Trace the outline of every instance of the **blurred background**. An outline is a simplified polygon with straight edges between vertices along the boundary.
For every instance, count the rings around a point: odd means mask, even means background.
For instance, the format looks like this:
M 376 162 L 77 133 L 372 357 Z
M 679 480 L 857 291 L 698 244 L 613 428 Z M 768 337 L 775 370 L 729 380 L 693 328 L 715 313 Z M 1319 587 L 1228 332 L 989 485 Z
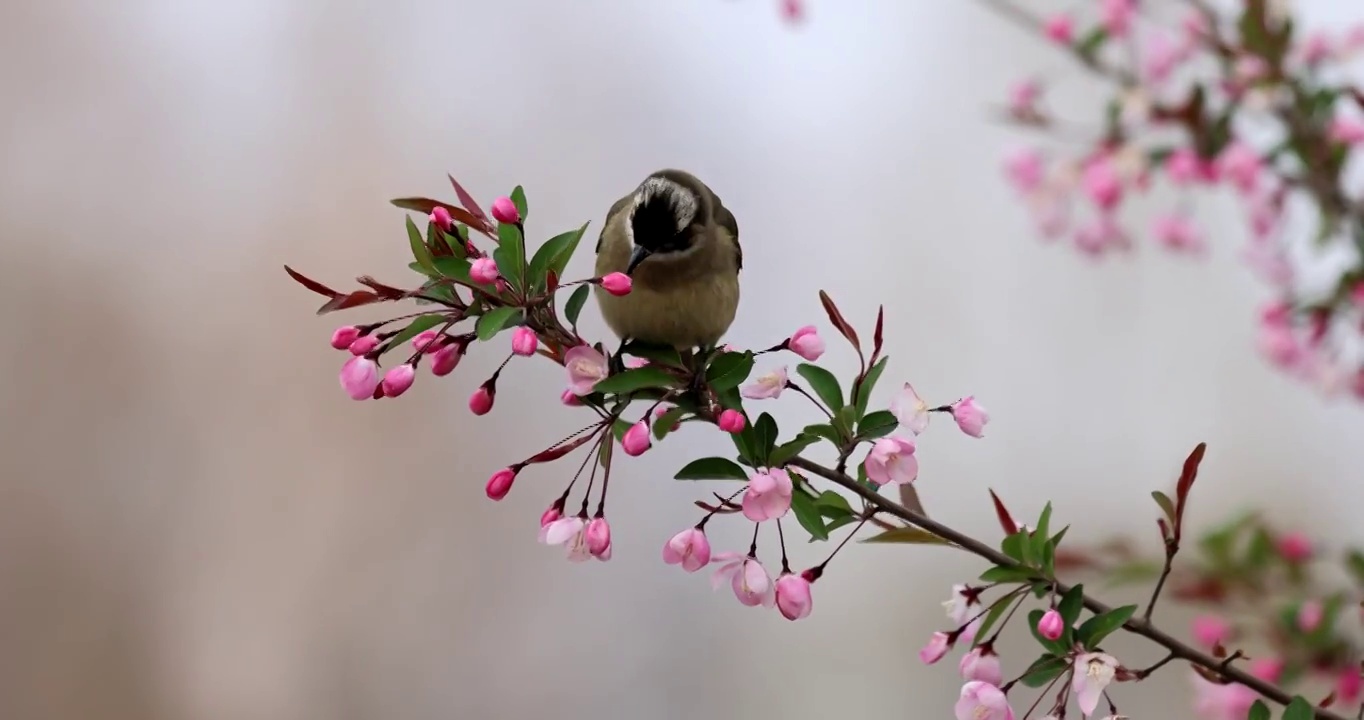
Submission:
M 574 567 L 536 542 L 537 519 L 573 468 L 536 467 L 500 505 L 482 496 L 487 475 L 576 429 L 579 418 L 556 402 L 563 378 L 547 363 L 513 362 L 491 415 L 475 420 L 464 401 L 503 356 L 501 346 L 473 353 L 456 373 L 393 402 L 354 404 L 338 390 L 339 355 L 325 343 L 339 316 L 314 317 L 319 300 L 285 278 L 284 262 L 337 287 L 360 273 L 406 283 L 408 251 L 392 196 L 450 197 L 448 170 L 485 203 L 523 183 L 530 199 L 530 231 L 541 239 L 591 219 L 594 239 L 608 205 L 657 167 L 683 166 L 707 180 L 739 217 L 745 246 L 744 302 L 729 341 L 763 348 L 822 316 L 815 292 L 827 288 L 853 321 L 867 327 L 885 302 L 890 365 L 880 398 L 908 379 L 932 402 L 974 393 L 994 415 L 985 440 L 971 440 L 940 421 L 920 443 L 920 490 L 932 515 L 994 541 L 986 487 L 994 487 L 1019 516 L 1034 517 L 1048 498 L 1079 541 L 1132 531 L 1155 546 L 1149 490 L 1168 486 L 1196 442 L 1210 443 L 1192 520 L 1211 523 L 1252 504 L 1333 544 L 1357 539 L 1359 406 L 1326 400 L 1266 367 L 1253 351 L 1254 307 L 1266 294 L 1237 261 L 1243 225 L 1230 199 L 1201 206 L 1216 249 L 1206 264 L 1148 250 L 1096 267 L 1068 249 L 1042 246 L 998 170 L 1014 138 L 992 118 L 1009 84 L 1029 67 L 1060 80 L 1060 99 L 1090 108 L 1100 99 L 1063 57 L 971 3 L 810 0 L 809 22 L 793 31 L 768 0 L 433 1 L 195 0 L 12 0 L 0 7 L 0 370 L 0 695 L 0 717 L 134 719 L 557 718 L 948 717 L 960 683 L 953 662 L 925 670 L 915 653 L 943 618 L 950 584 L 979 574 L 981 563 L 936 547 L 850 546 L 816 588 L 815 614 L 799 624 L 745 607 L 658 559 L 663 540 L 698 517 L 690 503 L 709 488 L 669 480 L 681 462 L 728 444 L 691 428 L 623 466 L 613 489 L 614 561 Z M 1155 716 L 1188 708 L 1181 672 L 1116 692 L 1125 714 Z M 1309 24 L 1345 20 L 1347 3 L 1301 2 Z M 1139 666 L 1161 655 L 1131 640 L 1114 647 Z M 741 548 L 744 529 L 718 524 L 716 550 Z M 820 562 L 830 548 L 817 543 L 792 549 L 799 566 Z M 853 357 L 831 337 L 827 366 L 847 371 Z M 783 424 L 804 421 L 805 407 L 781 401 Z M 585 251 L 569 275 L 591 272 Z

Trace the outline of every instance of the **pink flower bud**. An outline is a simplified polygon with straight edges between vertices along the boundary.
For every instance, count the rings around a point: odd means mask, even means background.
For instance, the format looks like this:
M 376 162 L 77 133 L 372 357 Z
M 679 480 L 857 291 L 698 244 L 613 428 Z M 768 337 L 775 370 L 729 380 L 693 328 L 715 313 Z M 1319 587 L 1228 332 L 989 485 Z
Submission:
M 604 517 L 598 517 L 593 519 L 588 523 L 584 532 L 584 537 L 589 553 L 599 557 L 609 549 L 611 544 L 611 536 L 609 524 Z
M 496 263 L 490 258 L 484 257 L 475 260 L 471 266 L 470 273 L 470 277 L 475 283 L 487 285 L 488 284 L 493 284 L 499 279 Z
M 502 294 L 508 291 L 509 287 L 505 280 L 499 276 L 494 282 L 495 289 L 498 294 Z
M 707 537 L 702 529 L 696 528 L 689 528 L 673 536 L 665 545 L 663 549 L 663 559 L 665 563 L 672 565 L 679 565 L 688 573 L 695 572 L 709 564 L 711 557 L 711 548 Z
M 755 472 L 750 480 L 741 500 L 741 505 L 744 516 L 751 521 L 760 522 L 781 518 L 789 511 L 792 501 L 794 484 L 786 470 L 779 468 L 771 468 L 767 470 Z
M 922 662 L 929 665 L 935 664 L 943 658 L 951 647 L 952 643 L 948 634 L 941 632 L 935 632 L 928 643 L 919 651 L 919 657 Z
M 380 385 L 377 362 L 361 356 L 356 356 L 347 360 L 344 364 L 340 373 L 340 384 L 349 397 L 355 400 L 364 400 L 372 398 Z
M 1257 189 L 1263 168 L 1263 163 L 1259 153 L 1241 141 L 1233 141 L 1222 151 L 1217 160 L 1219 172 L 1242 193 L 1248 195 Z
M 487 483 L 485 490 L 487 496 L 494 501 L 500 501 L 507 495 L 512 487 L 517 474 L 515 470 L 511 468 L 505 468 L 494 473 Z
M 431 212 L 429 216 L 430 222 L 443 231 L 449 233 L 452 228 L 452 217 L 449 211 L 445 207 L 437 206 Z
M 1157 240 L 1168 249 L 1177 252 L 1200 253 L 1206 248 L 1202 234 L 1190 218 L 1178 213 L 1172 213 L 1159 216 L 1155 222 L 1153 231 Z
M 435 330 L 427 330 L 415 335 L 411 342 L 414 351 L 426 354 L 433 354 L 439 351 L 445 344 L 445 340 L 443 335 Z
M 1036 150 L 1031 148 L 1024 148 L 1013 152 L 1005 157 L 1004 168 L 1006 177 L 1018 192 L 1027 195 L 1041 188 L 1045 181 L 1045 168 L 1043 156 Z
M 474 414 L 480 416 L 484 415 L 491 411 L 494 404 L 494 393 L 490 391 L 487 386 L 481 386 L 471 396 L 468 403 L 470 411 Z
M 1277 542 L 1277 551 L 1282 558 L 1291 563 L 1299 563 L 1308 560 L 1313 554 L 1312 544 L 1305 534 L 1298 532 L 1281 535 Z
M 1354 117 L 1336 116 L 1331 121 L 1328 127 L 1328 137 L 1335 142 L 1350 145 L 1364 144 L 1364 121 Z
M 562 517 L 562 513 L 560 507 L 556 504 L 545 510 L 540 519 L 540 525 L 542 529 Z
M 961 430 L 969 436 L 977 438 L 983 437 L 983 427 L 989 422 L 989 415 L 985 409 L 976 403 L 973 396 L 969 396 L 951 405 L 951 414 Z
M 718 420 L 718 424 L 721 430 L 727 433 L 733 434 L 737 434 L 743 431 L 746 426 L 746 418 L 741 412 L 731 409 L 726 409 L 721 414 Z
M 1068 14 L 1058 13 L 1048 18 L 1044 25 L 1044 31 L 1048 38 L 1060 44 L 1067 45 L 1072 43 L 1074 35 L 1074 21 Z
M 614 272 L 604 276 L 600 280 L 601 286 L 609 293 L 614 296 L 624 296 L 630 293 L 632 289 L 632 282 L 631 278 L 623 273 L 618 272 Z
M 1065 629 L 1065 621 L 1059 612 L 1054 609 L 1049 609 L 1039 620 L 1037 626 L 1038 634 L 1047 639 L 1053 641 L 1058 640 L 1063 636 Z
M 1308 600 L 1301 605 L 1296 616 L 1297 628 L 1304 633 L 1312 633 L 1319 627 L 1324 619 L 1324 608 L 1321 602 L 1316 600 Z
M 535 331 L 527 327 L 519 327 L 514 332 L 512 338 L 512 350 L 514 354 L 522 356 L 530 356 L 535 354 L 538 344 L 538 339 Z
M 561 403 L 566 406 L 580 406 L 581 402 L 576 394 L 570 389 L 565 389 L 560 396 Z
M 661 404 L 654 409 L 653 414 L 654 421 L 658 421 L 668 412 L 674 408 L 674 406 Z M 669 432 L 674 432 L 679 429 L 681 425 L 680 422 L 674 422 L 669 429 Z
M 963 656 L 959 664 L 959 671 L 963 679 L 967 681 L 981 681 L 996 686 L 1001 685 L 1003 681 L 1001 664 L 997 655 L 986 647 L 982 646 L 973 649 Z
M 641 455 L 651 447 L 651 441 L 649 425 L 646 421 L 640 421 L 633 425 L 624 435 L 621 441 L 622 448 L 626 454 L 633 457 Z
M 790 350 L 807 361 L 816 361 L 825 351 L 825 342 L 819 336 L 814 326 L 804 326 L 799 329 L 788 339 L 786 344 Z
M 1277 684 L 1281 678 L 1284 668 L 1284 663 L 1281 659 L 1273 657 L 1263 657 L 1252 660 L 1247 668 L 1251 675 L 1266 682 Z
M 793 621 L 807 617 L 811 612 L 812 606 L 811 583 L 802 576 L 789 573 L 785 573 L 778 578 L 775 584 L 776 604 L 782 615 L 787 619 Z
M 1032 112 L 1042 92 L 1042 86 L 1037 80 L 1029 78 L 1018 82 L 1011 87 L 1009 93 L 1009 104 L 1010 112 L 1016 116 L 1026 116 Z
M 520 217 L 519 212 L 514 202 L 508 197 L 504 196 L 496 199 L 491 206 L 491 211 L 492 215 L 499 223 L 508 224 L 515 224 L 520 222 Z
M 360 337 L 361 329 L 355 326 L 344 326 L 335 330 L 331 338 L 331 345 L 334 349 L 341 350 L 346 350 Z
M 1101 22 L 1109 36 L 1116 38 L 1124 37 L 1128 32 L 1131 26 L 1132 20 L 1136 13 L 1136 5 L 1135 0 L 1100 0 L 1100 7 Z
M 452 372 L 457 367 L 463 356 L 463 348 L 458 344 L 446 344 L 438 350 L 432 358 L 431 367 L 432 373 L 437 376 L 445 376 Z
M 407 362 L 388 369 L 382 381 L 382 385 L 385 396 L 396 398 L 408 390 L 414 382 L 415 376 L 415 367 Z
M 1108 156 L 1102 156 L 1086 164 L 1081 177 L 1081 184 L 1084 191 L 1097 206 L 1104 210 L 1112 210 L 1120 203 L 1124 190 L 1121 176 L 1113 159 Z
M 1205 615 L 1194 618 L 1192 626 L 1192 633 L 1196 642 L 1207 649 L 1211 649 L 1217 645 L 1228 641 L 1231 636 L 1231 626 L 1219 616 L 1211 615 Z
M 1359 700 L 1364 687 L 1364 677 L 1357 662 L 1341 670 L 1337 678 L 1336 689 L 1337 700 L 1345 704 L 1352 704 Z
M 352 355 L 361 356 L 371 353 L 378 347 L 379 341 L 374 335 L 366 335 L 356 339 L 348 348 Z

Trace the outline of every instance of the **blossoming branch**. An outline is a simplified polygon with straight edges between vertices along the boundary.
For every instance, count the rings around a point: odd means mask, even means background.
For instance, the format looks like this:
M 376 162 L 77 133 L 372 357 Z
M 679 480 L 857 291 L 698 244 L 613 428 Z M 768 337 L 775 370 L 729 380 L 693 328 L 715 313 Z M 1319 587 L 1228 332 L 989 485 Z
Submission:
M 678 480 L 740 482 L 738 489 L 712 492 L 695 503 L 702 513 L 696 523 L 662 540 L 662 561 L 690 573 L 715 565 L 714 585 L 727 585 L 741 605 L 776 609 L 790 621 L 810 616 L 814 587 L 852 537 L 871 524 L 881 531 L 867 542 L 947 545 L 967 551 L 989 563 L 979 582 L 955 586 L 949 606 L 950 626 L 930 638 L 919 657 L 932 665 L 957 646 L 965 649 L 958 670 L 965 682 L 955 711 L 960 720 L 1006 720 L 1014 717 L 1010 696 L 1024 688 L 1043 688 L 1026 717 L 1046 701 L 1058 718 L 1073 699 L 1084 716 L 1117 711 L 1110 684 L 1140 681 L 1174 660 L 1196 666 L 1212 683 L 1245 685 L 1249 692 L 1286 706 L 1286 719 L 1340 717 L 1234 665 L 1235 656 L 1212 655 L 1158 630 L 1150 619 L 1181 537 L 1184 511 L 1204 450 L 1201 444 L 1186 461 L 1174 498 L 1158 495 L 1168 563 L 1143 614 L 1134 606 L 1110 608 L 1055 575 L 1064 528 L 1053 531 L 1049 503 L 1031 528 L 1017 524 L 998 496 L 992 502 L 1006 536 L 998 546 L 983 543 L 882 494 L 886 485 L 911 489 L 921 470 L 915 450 L 934 415 L 949 416 L 962 433 L 981 438 L 990 416 L 972 396 L 941 404 L 928 403 L 906 382 L 886 409 L 870 402 L 890 360 L 883 352 L 883 312 L 879 312 L 868 344 L 826 293 L 819 296 L 830 324 L 855 351 L 859 362 L 844 378 L 818 363 L 826 343 L 813 324 L 759 351 L 727 347 L 684 357 L 675 349 L 628 343 L 615 354 L 581 336 L 577 324 L 593 285 L 615 296 L 632 292 L 631 278 L 618 273 L 567 282 L 560 280 L 588 226 L 550 237 L 530 253 L 526 236 L 527 199 L 520 187 L 485 210 L 451 177 L 459 205 L 425 198 L 395 199 L 394 205 L 423 214 L 424 230 L 410 215 L 405 223 L 416 287 L 398 287 L 361 275 L 358 289 L 341 292 L 286 267 L 293 280 L 326 298 L 318 314 L 409 299 L 424 309 L 377 322 L 342 326 L 331 333 L 330 346 L 347 355 L 338 376 L 344 393 L 358 401 L 391 400 L 411 391 L 425 362 L 434 378 L 451 375 L 472 346 L 492 348 L 506 336 L 505 358 L 469 397 L 468 410 L 478 416 L 494 411 L 501 374 L 520 371 L 525 358 L 543 356 L 560 366 L 566 383 L 559 402 L 581 408 L 591 421 L 548 447 L 492 473 L 484 488 L 489 499 L 502 500 L 530 467 L 582 455 L 576 469 L 541 515 L 540 542 L 563 547 L 570 561 L 610 560 L 615 543 L 605 509 L 612 473 L 621 471 L 619 454 L 637 458 L 687 424 L 717 428 L 733 441 L 733 456 L 697 458 L 677 471 Z M 1039 605 L 1023 616 L 1040 652 L 1030 664 L 1018 663 L 1008 680 L 994 643 L 1024 605 Z M 1167 656 L 1146 668 L 1129 665 L 1103 650 L 1103 640 L 1121 629 L 1147 638 L 1164 648 Z M 784 434 L 773 414 L 754 410 L 784 396 L 815 405 L 825 420 Z M 818 542 L 841 538 L 819 563 L 793 570 L 785 535 L 797 531 Z M 710 522 L 751 522 L 749 547 L 713 553 L 706 531 Z M 831 449 L 837 460 L 827 466 L 808 458 L 816 446 Z M 1255 702 L 1256 720 L 1269 717 L 1266 704 Z

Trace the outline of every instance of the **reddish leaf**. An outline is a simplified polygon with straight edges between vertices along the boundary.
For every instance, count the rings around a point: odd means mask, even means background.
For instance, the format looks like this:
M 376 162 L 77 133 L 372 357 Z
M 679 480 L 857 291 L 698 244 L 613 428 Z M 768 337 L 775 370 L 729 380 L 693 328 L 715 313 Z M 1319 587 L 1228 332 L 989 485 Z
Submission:
M 365 275 L 357 278 L 357 282 L 370 288 L 376 292 L 383 300 L 400 300 L 409 297 L 410 293 L 401 289 L 386 285 L 377 281 L 371 276 Z
M 1161 532 L 1162 539 L 1169 540 L 1171 537 L 1169 526 L 1164 518 L 1157 519 L 1158 526 Z
M 285 264 L 284 268 L 291 278 L 313 292 L 332 298 L 336 298 L 342 294 L 295 271 Z
M 884 306 L 879 306 L 877 318 L 874 333 L 873 363 L 879 358 L 883 345 Z
M 381 301 L 380 297 L 374 292 L 362 290 L 358 290 L 346 295 L 338 295 L 318 309 L 317 314 L 322 315 L 327 313 L 366 305 Z
M 559 285 L 559 278 L 556 272 L 552 268 L 547 272 L 546 283 L 546 288 L 548 292 L 555 292 Z
M 990 493 L 998 519 L 1006 535 L 1012 535 L 1018 532 L 1018 526 L 1011 517 L 1008 511 L 1000 499 L 991 488 Z
M 1177 542 L 1182 534 L 1182 521 L 1189 493 L 1196 479 L 1200 463 L 1202 462 L 1206 448 L 1206 443 L 1199 443 L 1185 461 L 1176 488 L 1176 512 L 1174 520 L 1174 538 Z
M 466 225 L 487 235 L 489 228 L 485 221 L 480 220 L 472 214 L 460 207 L 432 199 L 419 197 L 393 199 L 389 202 L 397 207 L 421 213 L 428 214 L 436 207 L 443 207 L 449 212 L 455 221 Z
M 1323 708 L 1329 708 L 1336 702 L 1336 695 L 1335 691 L 1333 691 L 1325 697 L 1322 701 L 1318 703 L 1318 707 Z
M 493 225 L 488 217 L 477 201 L 456 181 L 452 175 L 448 174 L 447 175 L 460 201 L 471 214 L 478 219 L 475 223 L 465 223 L 474 226 L 478 226 L 489 230 L 493 229 Z
M 854 347 L 860 354 L 861 350 L 859 340 L 855 331 L 842 315 L 830 297 L 825 291 L 821 290 L 819 294 L 821 302 L 831 322 L 835 327 Z
M 591 440 L 596 439 L 598 433 L 588 432 L 570 441 L 548 449 L 528 459 L 525 464 L 531 464 L 549 462 L 559 459 Z
M 723 508 L 711 505 L 703 501 L 693 501 L 696 506 L 704 510 L 717 514 L 733 514 L 741 511 L 735 509 Z

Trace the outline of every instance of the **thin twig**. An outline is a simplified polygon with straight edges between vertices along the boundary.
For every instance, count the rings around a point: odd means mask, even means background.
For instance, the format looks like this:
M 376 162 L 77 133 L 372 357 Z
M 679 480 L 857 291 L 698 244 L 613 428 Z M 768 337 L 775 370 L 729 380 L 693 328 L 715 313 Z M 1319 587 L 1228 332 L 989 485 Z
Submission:
M 1172 541 L 1167 540 L 1167 548 L 1163 568 L 1149 601 L 1145 611 L 1142 617 L 1148 622 L 1151 620 L 1152 614 L 1163 588 L 1172 569 L 1173 560 L 1178 548 L 1168 544 Z

